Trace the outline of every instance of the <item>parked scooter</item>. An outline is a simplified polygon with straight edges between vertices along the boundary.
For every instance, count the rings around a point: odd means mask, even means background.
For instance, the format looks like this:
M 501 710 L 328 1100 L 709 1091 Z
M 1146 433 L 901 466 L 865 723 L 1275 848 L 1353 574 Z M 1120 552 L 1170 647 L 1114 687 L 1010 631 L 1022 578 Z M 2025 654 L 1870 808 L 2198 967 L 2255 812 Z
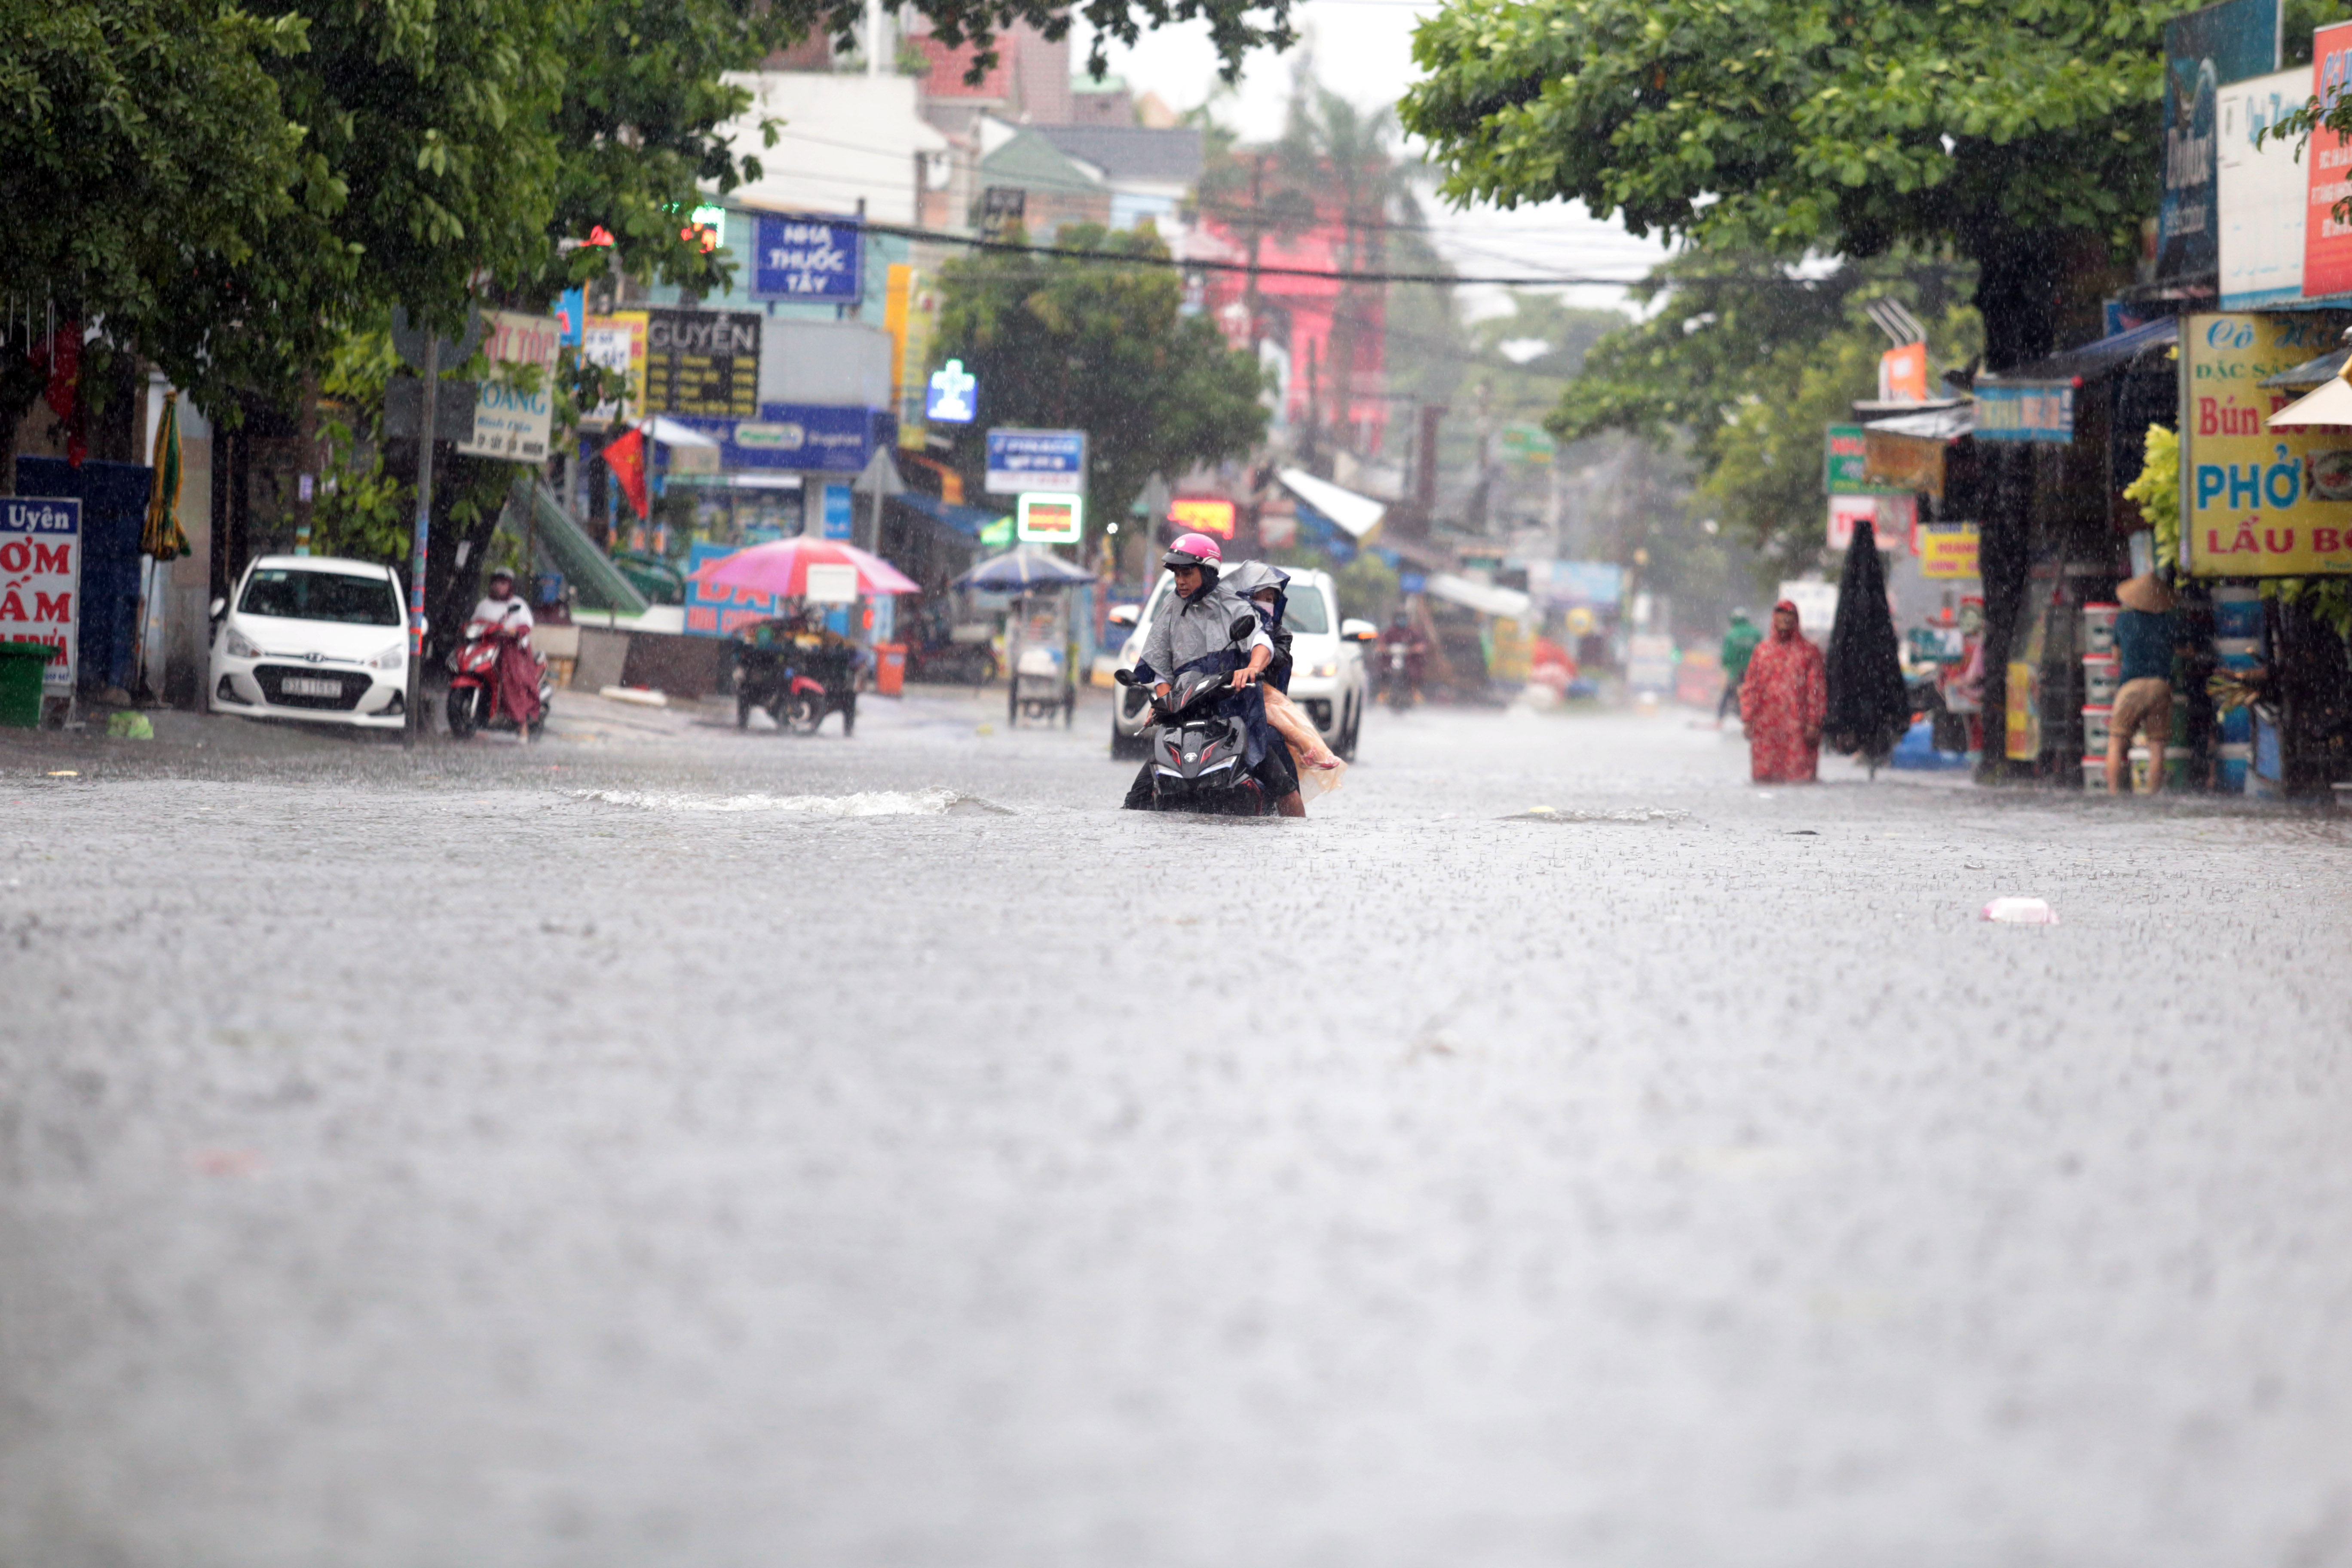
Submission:
M 528 627 L 517 630 L 477 621 L 468 626 L 467 641 L 449 657 L 453 677 L 444 708 L 452 737 L 461 740 L 468 739 L 479 729 L 516 731 L 528 743 L 532 727 L 541 724 L 551 708 L 554 689 L 547 660 L 530 647 Z M 526 716 L 508 712 L 499 700 L 499 670 L 502 658 L 526 658 L 532 661 L 537 710 Z
M 1232 689 L 1230 672 L 1197 669 L 1177 676 L 1164 702 L 1155 702 L 1146 744 L 1146 764 L 1152 782 L 1152 809 L 1214 815 L 1262 816 L 1274 810 L 1263 786 L 1247 770 L 1247 728 L 1240 718 L 1218 714 L 1216 709 Z M 1230 634 L 1234 644 L 1245 643 L 1257 626 L 1255 615 L 1235 619 Z M 1122 668 L 1113 677 L 1123 688 L 1136 685 L 1134 670 Z

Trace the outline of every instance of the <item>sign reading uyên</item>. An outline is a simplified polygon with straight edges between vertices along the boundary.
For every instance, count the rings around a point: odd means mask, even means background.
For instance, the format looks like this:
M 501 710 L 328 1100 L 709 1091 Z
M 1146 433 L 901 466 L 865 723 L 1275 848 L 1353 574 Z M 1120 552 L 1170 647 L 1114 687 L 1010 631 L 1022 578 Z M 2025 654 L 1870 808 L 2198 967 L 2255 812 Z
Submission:
M 44 696 L 70 696 L 75 685 L 82 538 L 79 499 L 0 498 L 0 642 L 37 642 L 54 649 L 52 661 L 44 671 Z

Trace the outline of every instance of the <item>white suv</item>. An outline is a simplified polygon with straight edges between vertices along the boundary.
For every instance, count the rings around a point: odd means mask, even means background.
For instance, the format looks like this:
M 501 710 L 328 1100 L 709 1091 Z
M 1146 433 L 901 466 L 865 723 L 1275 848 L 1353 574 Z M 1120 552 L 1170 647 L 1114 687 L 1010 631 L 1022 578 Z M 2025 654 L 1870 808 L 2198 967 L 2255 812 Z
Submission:
M 231 600 L 217 600 L 206 693 L 211 712 L 397 730 L 404 726 L 408 627 L 398 573 L 383 565 L 347 559 L 301 556 L 264 556 L 251 563 Z
M 1360 627 L 1359 637 L 1370 627 L 1339 622 L 1335 587 L 1328 573 L 1283 567 L 1289 576 L 1284 626 L 1291 633 L 1294 667 L 1287 695 L 1307 711 L 1331 749 L 1344 759 L 1353 761 L 1370 689 L 1360 642 L 1343 633 Z M 1141 758 L 1149 693 L 1139 687 L 1119 690 L 1113 710 L 1111 752 L 1117 758 Z M 1173 592 L 1173 577 L 1162 573 L 1119 655 L 1119 665 L 1130 668 L 1139 657 L 1153 617 L 1163 610 Z

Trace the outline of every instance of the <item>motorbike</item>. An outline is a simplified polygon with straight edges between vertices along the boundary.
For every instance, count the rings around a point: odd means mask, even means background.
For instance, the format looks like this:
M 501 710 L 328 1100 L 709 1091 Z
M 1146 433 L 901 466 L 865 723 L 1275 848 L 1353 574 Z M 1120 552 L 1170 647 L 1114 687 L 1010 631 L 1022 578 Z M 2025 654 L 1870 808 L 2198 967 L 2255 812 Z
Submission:
M 856 719 L 856 668 L 850 650 L 815 646 L 804 647 L 791 638 L 770 644 L 747 644 L 739 649 L 736 696 L 738 729 L 747 727 L 753 708 L 765 709 L 782 731 L 813 736 L 829 712 L 841 712 L 845 739 L 853 733 Z
M 1215 711 L 1232 688 L 1228 671 L 1191 670 L 1176 678 L 1165 700 L 1154 704 L 1146 745 L 1147 766 L 1150 769 L 1153 810 L 1193 812 L 1207 815 L 1263 816 L 1275 809 L 1261 783 L 1247 771 L 1247 731 L 1243 720 Z M 1235 644 L 1245 642 L 1257 624 L 1254 616 L 1236 619 L 1230 631 Z M 1124 688 L 1137 684 L 1134 670 L 1122 668 L 1113 677 Z
M 517 731 L 527 743 L 533 725 L 542 725 L 551 705 L 554 688 L 547 659 L 528 646 L 528 631 L 520 634 L 478 622 L 468 626 L 467 639 L 449 658 L 452 679 L 444 707 L 451 736 L 462 741 L 485 729 Z M 500 710 L 496 697 L 499 662 L 503 657 L 530 658 L 535 664 L 537 712 L 528 721 Z
M 1413 705 L 1414 692 L 1411 668 L 1412 654 L 1408 645 L 1400 641 L 1391 641 L 1382 648 L 1382 698 L 1392 710 L 1402 714 Z

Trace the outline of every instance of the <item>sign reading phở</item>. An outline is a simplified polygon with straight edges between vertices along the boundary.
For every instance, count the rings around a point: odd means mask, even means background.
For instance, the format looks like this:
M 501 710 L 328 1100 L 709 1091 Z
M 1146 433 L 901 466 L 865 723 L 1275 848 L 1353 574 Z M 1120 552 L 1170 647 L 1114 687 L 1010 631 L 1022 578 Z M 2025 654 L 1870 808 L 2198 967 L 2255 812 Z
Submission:
M 2191 575 L 2211 577 L 2352 574 L 2352 433 L 2325 428 L 2270 430 L 2266 420 L 2296 394 L 2258 385 L 2264 377 L 2328 352 L 2350 318 L 2334 311 L 2273 314 L 2200 314 L 2183 318 L 2180 338 L 2181 555 Z
M 0 498 L 0 642 L 39 642 L 55 651 L 44 673 L 44 696 L 70 697 L 74 688 L 79 626 L 82 533 L 79 499 Z

